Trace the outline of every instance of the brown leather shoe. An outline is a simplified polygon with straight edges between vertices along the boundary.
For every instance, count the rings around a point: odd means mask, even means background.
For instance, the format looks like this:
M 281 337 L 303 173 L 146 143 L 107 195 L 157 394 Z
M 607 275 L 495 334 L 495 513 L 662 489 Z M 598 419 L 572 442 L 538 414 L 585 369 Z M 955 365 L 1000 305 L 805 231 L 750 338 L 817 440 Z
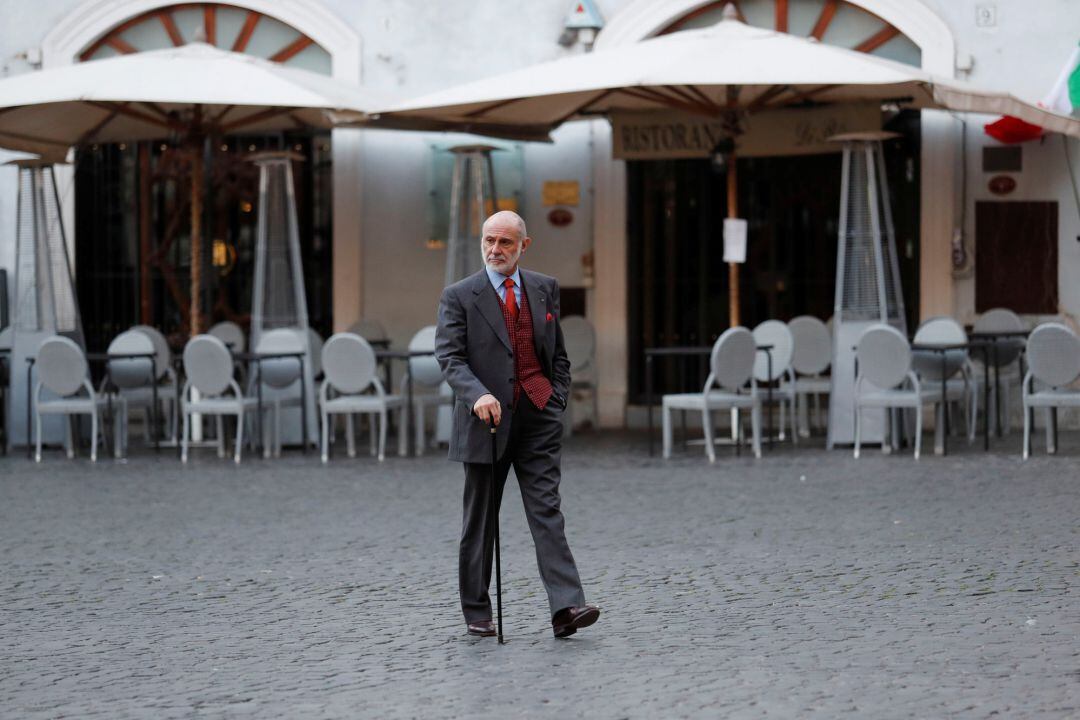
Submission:
M 467 631 L 469 635 L 483 637 L 491 637 L 497 634 L 496 626 L 493 620 L 483 620 L 467 624 Z
M 588 605 L 581 607 L 574 607 L 566 608 L 556 613 L 552 621 L 554 637 L 563 638 L 573 635 L 577 630 L 590 626 L 596 622 L 600 615 L 600 609 L 595 606 Z

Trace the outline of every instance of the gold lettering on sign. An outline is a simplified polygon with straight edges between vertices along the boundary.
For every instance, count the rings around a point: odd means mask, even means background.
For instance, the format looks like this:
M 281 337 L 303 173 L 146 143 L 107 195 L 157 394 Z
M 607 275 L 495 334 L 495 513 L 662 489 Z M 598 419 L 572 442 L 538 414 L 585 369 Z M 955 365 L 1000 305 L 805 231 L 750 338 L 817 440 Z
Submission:
M 840 144 L 828 142 L 828 138 L 836 134 L 881 129 L 880 106 L 868 103 L 850 105 L 765 111 L 748 115 L 744 122 L 744 133 L 736 138 L 739 157 L 793 155 L 839 152 Z M 725 135 L 722 123 L 718 120 L 673 112 L 613 114 L 613 155 L 615 159 L 705 158 Z
M 544 181 L 542 189 L 542 198 L 544 207 L 557 205 L 570 206 L 578 206 L 580 202 L 580 183 L 576 180 L 564 180 L 562 181 Z

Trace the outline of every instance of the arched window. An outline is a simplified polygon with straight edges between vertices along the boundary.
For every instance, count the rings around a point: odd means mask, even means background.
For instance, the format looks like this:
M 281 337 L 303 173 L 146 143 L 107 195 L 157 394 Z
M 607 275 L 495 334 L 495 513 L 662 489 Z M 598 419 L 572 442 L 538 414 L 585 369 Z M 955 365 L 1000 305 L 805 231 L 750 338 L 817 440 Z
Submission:
M 240 52 L 307 70 L 329 75 L 331 71 L 331 55 L 307 35 L 280 21 L 257 11 L 220 3 L 182 3 L 152 10 L 135 16 L 108 30 L 79 53 L 79 60 L 88 61 L 119 55 L 178 46 L 197 40 L 236 52 Z
M 735 4 L 740 20 L 750 25 L 806 37 L 813 37 L 822 42 L 864 52 L 919 67 L 922 59 L 919 47 L 891 24 L 857 5 L 840 0 L 736 0 Z M 723 8 L 732 0 L 719 0 L 706 4 L 679 17 L 660 30 L 657 35 L 708 26 L 720 21 Z

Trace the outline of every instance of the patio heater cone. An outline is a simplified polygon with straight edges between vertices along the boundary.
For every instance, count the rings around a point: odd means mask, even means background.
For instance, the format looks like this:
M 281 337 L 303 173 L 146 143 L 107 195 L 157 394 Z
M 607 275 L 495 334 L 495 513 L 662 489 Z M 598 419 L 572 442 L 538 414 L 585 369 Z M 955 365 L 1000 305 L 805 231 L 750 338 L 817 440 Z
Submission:
M 68 254 L 54 167 L 49 161 L 35 160 L 16 160 L 9 164 L 17 166 L 19 187 L 17 206 L 16 233 L 15 311 L 10 369 L 10 407 L 8 439 L 9 447 L 31 443 L 32 437 L 28 395 L 36 382 L 36 371 L 28 371 L 27 359 L 36 356 L 38 347 L 45 338 L 58 334 L 70 338 L 85 350 L 85 345 Z M 62 442 L 64 435 L 64 420 L 58 415 L 42 419 L 43 440 L 47 443 Z
M 262 336 L 271 330 L 288 329 L 295 331 L 296 341 L 305 355 L 302 374 L 303 392 L 299 383 L 280 389 L 264 388 L 266 397 L 299 401 L 302 395 L 306 398 L 306 410 L 296 406 L 282 407 L 281 442 L 292 444 L 316 443 L 318 435 L 315 407 L 314 375 L 316 371 L 312 362 L 303 268 L 300 247 L 292 162 L 305 160 L 303 156 L 295 152 L 279 151 L 252 154 L 250 158 L 260 169 L 254 281 L 250 336 L 252 349 L 258 351 Z
M 470 145 L 451 148 L 454 158 L 450 200 L 450 219 L 445 278 L 445 285 L 449 286 L 481 269 L 480 244 L 483 221 L 495 211 L 496 199 L 494 175 L 491 153 L 499 148 L 487 145 Z
M 829 410 L 828 447 L 854 443 L 854 419 L 855 347 L 862 333 L 873 324 L 885 323 L 907 334 L 893 222 L 881 140 L 898 137 L 896 133 L 868 132 L 839 135 L 829 139 L 843 143 L 841 194 L 833 332 L 832 385 Z M 884 412 L 864 412 L 861 433 L 863 442 L 880 442 L 884 432 Z

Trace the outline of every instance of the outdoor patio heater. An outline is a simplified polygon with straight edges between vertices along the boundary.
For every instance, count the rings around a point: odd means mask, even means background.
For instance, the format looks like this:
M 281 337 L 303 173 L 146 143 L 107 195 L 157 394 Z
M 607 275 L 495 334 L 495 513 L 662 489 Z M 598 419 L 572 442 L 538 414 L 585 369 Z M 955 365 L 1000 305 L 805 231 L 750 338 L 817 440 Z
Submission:
M 299 403 L 302 393 L 300 382 L 283 388 L 263 387 L 264 400 L 292 400 L 295 404 L 282 406 L 281 439 L 284 444 L 301 444 L 303 437 L 309 443 L 316 443 L 318 437 L 314 378 L 315 372 L 309 338 L 304 276 L 301 258 L 292 162 L 305 160 L 301 154 L 285 151 L 255 153 L 249 157 L 259 168 L 259 202 L 256 235 L 255 275 L 252 304 L 250 348 L 258 349 L 261 337 L 269 331 L 279 329 L 294 329 L 298 347 L 305 353 L 302 381 L 306 394 L 306 435 L 301 432 L 302 414 Z M 253 367 L 250 377 L 255 380 L 257 368 Z
M 57 334 L 70 338 L 85 350 L 85 345 L 68 254 L 53 164 L 39 158 L 9 162 L 17 167 L 19 184 L 16 223 L 15 311 L 10 369 L 8 440 L 9 447 L 33 442 L 33 418 L 28 422 L 27 398 L 37 380 L 36 372 L 28 369 L 27 359 L 35 357 L 42 340 Z M 47 443 L 63 443 L 65 418 L 61 416 L 45 416 L 42 427 L 43 441 Z
M 843 143 L 841 194 L 833 332 L 834 343 L 827 447 L 854 443 L 854 420 L 855 346 L 865 329 L 876 323 L 886 323 L 907 334 L 892 215 L 881 141 L 898 136 L 894 133 L 870 132 L 839 135 L 829 139 Z M 884 432 L 884 410 L 863 412 L 862 442 L 880 442 Z
M 449 148 L 454 155 L 450 200 L 450 218 L 447 247 L 447 259 L 445 281 L 447 286 L 476 272 L 482 268 L 480 244 L 483 221 L 495 210 L 496 198 L 493 165 L 491 153 L 499 148 L 487 145 L 468 145 Z
M 483 265 L 480 246 L 483 222 L 495 211 L 496 195 L 492 155 L 499 148 L 488 145 L 466 145 L 449 148 L 454 157 L 450 197 L 450 210 L 445 277 L 445 285 L 448 286 L 482 269 Z M 452 414 L 450 406 L 439 406 L 436 417 L 435 439 L 439 442 L 449 442 L 452 423 Z M 444 385 L 439 392 L 446 392 L 448 387 Z

